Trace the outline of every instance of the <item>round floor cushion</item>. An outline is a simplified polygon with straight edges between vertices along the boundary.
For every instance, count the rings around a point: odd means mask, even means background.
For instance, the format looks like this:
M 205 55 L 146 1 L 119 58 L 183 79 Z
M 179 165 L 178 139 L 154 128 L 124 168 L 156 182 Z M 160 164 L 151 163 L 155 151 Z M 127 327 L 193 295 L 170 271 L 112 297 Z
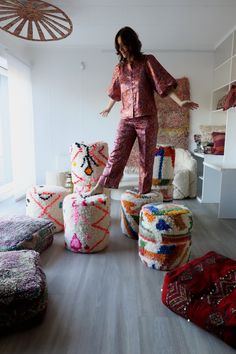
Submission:
M 165 275 L 162 293 L 162 302 L 172 311 L 189 321 L 214 334 L 236 349 L 236 260 L 231 259 L 212 251 L 201 257 L 197 258 L 182 266 L 174 270 L 169 272 Z
M 179 266 L 188 261 L 190 253 L 191 245 L 192 213 L 187 207 L 170 203 L 168 204 L 148 204 L 143 206 L 140 213 L 139 238 L 139 255 L 142 261 L 145 265 L 154 269 L 163 270 L 170 270 Z
M 53 235 L 56 229 L 54 223 L 47 219 L 43 219 L 35 218 L 23 215 L 17 215 L 13 216 L 0 216 L 0 252 L 16 250 L 30 249 L 41 252 L 48 248 L 52 244 L 53 240 Z
M 59 186 L 52 186 L 46 185 L 44 186 L 35 186 L 31 188 L 27 191 L 26 198 L 26 215 L 33 217 L 39 218 L 43 218 L 51 220 L 54 224 L 56 228 L 56 232 L 60 232 L 64 229 L 63 214 L 62 205 L 63 207 L 63 201 L 65 197 L 70 193 L 66 188 Z
M 40 257 L 39 253 L 31 250 L 22 250 L 18 251 L 0 252 L 0 327 L 1 333 L 9 332 L 13 330 L 29 327 L 42 320 L 47 307 L 47 290 L 46 277 L 40 265 Z
M 82 198 L 78 193 L 74 193 L 67 196 L 64 200 L 63 207 L 65 230 L 65 246 L 68 250 L 79 253 L 89 253 L 101 251 L 108 245 L 109 239 L 110 213 L 110 199 L 104 194 L 96 195 L 86 198 Z
M 152 192 L 145 194 L 141 194 L 136 191 L 127 190 L 126 192 L 121 195 L 121 227 L 123 234 L 131 238 L 138 239 L 139 217 L 140 211 L 143 205 L 151 203 L 163 203 L 163 198 L 162 194 L 157 191 L 156 192 Z

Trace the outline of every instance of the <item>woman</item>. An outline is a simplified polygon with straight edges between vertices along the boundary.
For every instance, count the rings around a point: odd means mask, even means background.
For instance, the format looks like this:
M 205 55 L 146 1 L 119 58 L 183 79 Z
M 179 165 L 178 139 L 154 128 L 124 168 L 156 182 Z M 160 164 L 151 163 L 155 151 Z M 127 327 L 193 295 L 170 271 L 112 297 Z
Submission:
M 121 117 L 113 149 L 103 173 L 95 187 L 86 196 L 103 193 L 103 187 L 110 188 L 118 188 L 126 164 L 136 138 L 138 139 L 140 159 L 139 184 L 139 193 L 144 194 L 150 192 L 152 184 L 152 176 L 155 150 L 158 130 L 157 113 L 154 97 L 155 92 L 163 97 L 168 95 L 181 107 L 192 109 L 198 108 L 198 104 L 190 101 L 181 101 L 172 90 L 177 86 L 176 80 L 163 68 L 153 55 L 146 55 L 141 52 L 141 43 L 136 32 L 129 27 L 124 27 L 118 31 L 115 37 L 115 47 L 120 59 L 114 70 L 111 84 L 108 90 L 110 100 L 107 106 L 100 114 L 105 118 L 109 113 L 116 102 L 121 100 Z

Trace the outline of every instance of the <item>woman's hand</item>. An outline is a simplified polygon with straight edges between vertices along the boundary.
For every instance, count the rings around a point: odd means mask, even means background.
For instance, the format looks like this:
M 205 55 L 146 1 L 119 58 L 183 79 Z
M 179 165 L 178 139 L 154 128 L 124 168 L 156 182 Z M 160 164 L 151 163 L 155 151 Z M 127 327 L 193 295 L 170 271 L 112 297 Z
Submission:
M 184 101 L 181 102 L 181 107 L 187 108 L 193 110 L 198 108 L 200 106 L 196 103 L 188 100 Z
M 111 110 L 114 105 L 116 101 L 112 99 L 111 98 L 106 108 L 102 111 L 100 113 L 103 117 L 107 117 L 107 116 Z
M 107 108 L 100 112 L 100 115 L 102 115 L 102 117 L 107 117 L 110 111 L 110 110 L 111 109 Z

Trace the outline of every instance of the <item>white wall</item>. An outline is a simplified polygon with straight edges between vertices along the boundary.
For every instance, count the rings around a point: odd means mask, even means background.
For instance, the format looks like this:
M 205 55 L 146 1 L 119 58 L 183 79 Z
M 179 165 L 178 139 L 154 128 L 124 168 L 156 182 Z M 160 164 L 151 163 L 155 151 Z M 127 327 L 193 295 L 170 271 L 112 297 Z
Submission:
M 93 142 L 99 140 L 104 140 L 108 142 L 111 150 L 119 117 L 119 103 L 115 106 L 109 118 L 100 118 L 99 113 L 106 105 L 108 99 L 106 93 L 107 86 L 110 82 L 113 68 L 117 60 L 115 52 L 107 52 L 96 49 L 85 49 L 71 48 L 66 50 L 56 49 L 43 49 L 30 51 L 32 62 L 33 93 L 35 122 L 36 154 L 36 171 L 38 183 L 44 183 L 45 171 L 58 169 L 58 156 L 60 168 L 64 161 L 65 169 L 70 168 L 69 155 L 69 147 L 71 143 L 76 141 Z M 213 54 L 208 52 L 162 52 L 154 53 L 159 60 L 173 76 L 178 77 L 186 76 L 190 79 L 191 93 L 192 99 L 200 104 L 200 109 L 191 113 L 191 139 L 193 133 L 197 133 L 199 124 L 210 122 L 210 98 L 212 82 L 213 62 Z M 80 64 L 82 60 L 85 64 L 85 70 L 81 70 Z

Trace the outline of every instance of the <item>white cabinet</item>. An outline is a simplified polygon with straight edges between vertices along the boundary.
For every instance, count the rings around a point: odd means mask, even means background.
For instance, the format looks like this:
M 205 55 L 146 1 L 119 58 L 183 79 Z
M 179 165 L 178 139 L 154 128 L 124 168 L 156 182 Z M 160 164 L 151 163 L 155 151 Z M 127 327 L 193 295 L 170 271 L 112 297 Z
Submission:
M 206 154 L 193 153 L 194 157 L 197 161 L 197 173 L 198 177 L 197 190 L 197 198 L 199 202 L 204 203 L 218 203 L 218 218 L 236 218 L 236 168 L 223 168 L 223 156 Z
M 200 202 L 205 203 L 215 203 L 219 202 L 219 198 L 216 196 L 216 192 L 219 188 L 219 182 L 217 178 L 213 178 L 209 175 L 209 171 L 206 170 L 205 165 L 205 164 L 212 165 L 221 165 L 223 160 L 223 156 L 219 155 L 197 153 L 196 152 L 192 154 L 197 161 L 197 176 L 198 180 L 197 185 L 197 198 Z M 212 187 L 210 191 L 207 187 L 208 183 L 212 184 Z M 213 188 L 214 192 L 211 191 Z

